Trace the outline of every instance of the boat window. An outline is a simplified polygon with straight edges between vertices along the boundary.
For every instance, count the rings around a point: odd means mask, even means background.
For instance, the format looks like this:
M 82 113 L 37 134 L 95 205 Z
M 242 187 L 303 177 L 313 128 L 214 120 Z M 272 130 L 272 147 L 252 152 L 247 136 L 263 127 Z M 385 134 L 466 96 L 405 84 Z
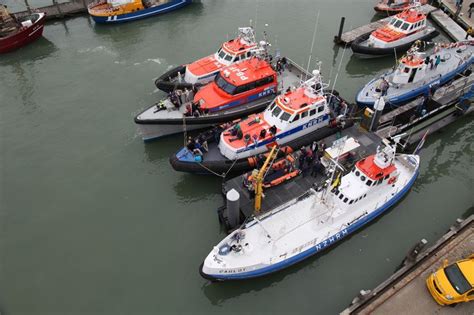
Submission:
M 237 86 L 234 93 L 232 94 L 237 94 L 245 92 L 249 90 L 249 86 L 246 84 L 247 85 Z
M 392 18 L 390 22 L 389 23 L 389 24 L 394 25 L 397 20 L 398 19 Z
M 345 196 L 341 193 L 339 196 L 339 198 L 341 201 L 344 197 Z
M 350 200 L 349 204 L 353 204 L 354 200 Z
M 282 110 L 280 107 L 275 107 L 276 108 L 272 111 L 272 115 L 275 117 L 278 117 Z
M 410 69 L 409 67 L 405 67 L 404 69 L 404 73 L 407 73 L 411 70 Z
M 344 198 L 343 202 L 346 203 L 347 203 L 348 199 L 347 197 L 345 198 Z
M 358 171 L 356 171 L 355 174 L 358 178 L 360 174 L 360 172 Z
M 411 25 L 409 29 L 410 30 L 412 30 L 413 29 L 415 25 Z
M 249 50 L 246 54 L 246 55 L 248 59 L 251 55 L 251 53 Z
M 226 55 L 224 51 L 220 50 L 219 55 L 220 59 L 221 57 L 223 60 Z
M 321 107 L 318 107 L 317 111 L 318 113 L 323 111 L 324 110 L 324 106 L 319 106 Z
M 366 177 L 362 175 L 360 178 L 364 183 L 366 178 Z
M 268 76 L 270 77 L 266 77 L 257 81 L 256 80 L 256 85 L 257 87 L 265 85 L 269 83 L 273 82 L 273 76 Z
M 276 105 L 275 101 L 274 100 L 270 106 L 269 105 L 269 110 L 272 111 Z
M 385 180 L 389 178 L 389 174 L 387 174 L 383 179 Z
M 404 22 L 402 21 L 397 19 L 394 25 L 396 28 L 400 27 L 400 25 Z
M 232 55 L 226 55 L 225 60 L 228 61 L 232 61 L 233 57 Z
M 291 116 L 289 113 L 285 112 L 283 112 L 280 118 L 280 119 L 284 121 L 288 121 Z
M 312 111 L 311 109 L 309 115 L 312 116 L 316 113 L 316 109 L 312 109 Z
M 303 118 L 304 118 L 308 116 L 308 111 L 304 112 L 301 114 L 302 119 Z
M 298 120 L 299 120 L 300 116 L 301 115 L 297 114 L 296 115 L 293 119 L 292 121 L 294 122 Z
M 221 89 L 227 93 L 232 95 L 233 94 L 234 94 L 236 87 L 230 83 L 225 80 L 221 75 L 220 73 L 216 76 L 215 81 L 216 85 Z
M 383 178 L 382 178 L 377 181 L 377 185 L 379 185 L 383 182 Z
M 372 184 L 372 180 L 367 180 L 366 184 L 367 186 L 371 186 Z
M 246 57 L 245 53 L 242 54 L 238 56 L 240 56 L 240 60 L 242 60 L 246 58 Z
M 403 30 L 407 30 L 409 26 L 409 24 L 408 23 L 404 23 L 402 27 Z
M 364 197 L 365 199 L 366 195 L 365 193 L 363 197 Z

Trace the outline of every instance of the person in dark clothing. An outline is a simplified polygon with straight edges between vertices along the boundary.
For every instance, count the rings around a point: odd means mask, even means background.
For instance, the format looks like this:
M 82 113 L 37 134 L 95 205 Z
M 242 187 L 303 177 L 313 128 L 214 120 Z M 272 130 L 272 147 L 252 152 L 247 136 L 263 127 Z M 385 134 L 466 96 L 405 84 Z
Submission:
M 259 137 L 262 139 L 266 137 L 266 129 L 262 129 L 260 132 Z
M 469 6 L 468 12 L 469 14 L 469 18 L 471 18 L 472 14 L 472 13 L 474 10 L 474 2 L 472 2 Z
M 189 151 L 193 152 L 195 148 L 195 143 L 192 139 L 191 137 L 188 137 L 187 145 L 186 146 Z
M 275 135 L 277 131 L 277 127 L 274 125 L 273 125 L 269 128 L 269 132 L 273 135 L 271 136 L 275 136 Z

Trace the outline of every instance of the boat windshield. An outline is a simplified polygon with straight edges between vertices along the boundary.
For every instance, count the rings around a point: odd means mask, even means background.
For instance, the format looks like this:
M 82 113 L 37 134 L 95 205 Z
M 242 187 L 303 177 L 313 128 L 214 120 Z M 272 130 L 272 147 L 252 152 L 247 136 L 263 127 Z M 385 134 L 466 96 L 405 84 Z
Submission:
M 222 59 L 228 61 L 232 61 L 232 60 L 234 56 L 226 53 L 222 48 L 220 48 L 217 53 L 220 59 Z
M 394 27 L 398 28 L 402 25 L 403 21 L 397 19 L 393 25 L 394 25 Z
M 449 281 L 453 287 L 459 294 L 463 294 L 467 292 L 467 291 L 471 289 L 471 286 L 465 277 L 456 263 L 453 264 L 445 268 L 444 271 Z
M 219 72 L 215 79 L 215 82 L 220 89 L 231 95 L 234 94 L 236 87 L 224 79 L 221 75 Z

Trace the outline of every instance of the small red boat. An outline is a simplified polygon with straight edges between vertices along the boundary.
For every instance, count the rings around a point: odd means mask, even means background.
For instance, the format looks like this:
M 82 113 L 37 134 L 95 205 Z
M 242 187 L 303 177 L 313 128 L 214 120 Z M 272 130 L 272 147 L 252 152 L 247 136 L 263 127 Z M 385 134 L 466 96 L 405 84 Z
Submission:
M 388 14 L 391 15 L 399 13 L 405 10 L 410 8 L 413 4 L 413 0 L 381 0 L 374 8 L 374 10 L 380 13 Z M 422 5 L 427 4 L 429 0 L 419 0 L 418 2 Z
M 41 37 L 43 32 L 46 13 L 34 13 L 21 19 L 17 19 L 7 12 L 6 7 L 0 6 L 0 53 L 4 53 L 12 51 L 21 47 Z

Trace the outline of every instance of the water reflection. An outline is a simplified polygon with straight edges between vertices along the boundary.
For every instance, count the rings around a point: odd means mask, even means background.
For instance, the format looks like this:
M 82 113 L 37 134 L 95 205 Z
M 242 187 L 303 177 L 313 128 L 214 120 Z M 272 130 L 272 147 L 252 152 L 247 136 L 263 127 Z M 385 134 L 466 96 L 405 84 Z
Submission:
M 464 160 L 462 156 L 472 156 L 473 153 L 471 144 L 474 139 L 474 136 L 471 131 L 473 126 L 473 122 L 471 117 L 463 117 L 443 130 L 435 132 L 428 137 L 423 150 L 421 153 L 422 163 L 426 163 L 425 170 L 414 186 L 416 190 L 422 188 L 426 185 L 435 182 L 440 178 L 451 174 L 456 169 L 465 169 L 462 165 L 457 164 Z M 463 175 L 467 182 L 471 182 L 473 178 L 473 174 L 471 170 L 471 165 L 466 165 L 467 172 Z
M 222 188 L 223 182 L 220 177 L 210 175 L 206 176 L 182 173 L 176 172 L 176 176 L 180 177 L 176 183 L 173 188 L 179 200 L 186 203 L 190 203 L 210 198 L 220 194 Z
M 14 66 L 21 63 L 29 61 L 35 61 L 43 59 L 49 56 L 54 53 L 59 49 L 51 41 L 44 37 L 40 37 L 39 39 L 19 49 L 7 54 L 4 54 L 0 59 L 0 65 L 9 65 Z
M 349 60 L 346 65 L 346 70 L 347 74 L 351 77 L 365 77 L 368 75 L 372 75 L 381 74 L 388 71 L 392 68 L 395 63 L 394 57 L 387 57 L 367 59 L 362 59 L 352 54 Z

